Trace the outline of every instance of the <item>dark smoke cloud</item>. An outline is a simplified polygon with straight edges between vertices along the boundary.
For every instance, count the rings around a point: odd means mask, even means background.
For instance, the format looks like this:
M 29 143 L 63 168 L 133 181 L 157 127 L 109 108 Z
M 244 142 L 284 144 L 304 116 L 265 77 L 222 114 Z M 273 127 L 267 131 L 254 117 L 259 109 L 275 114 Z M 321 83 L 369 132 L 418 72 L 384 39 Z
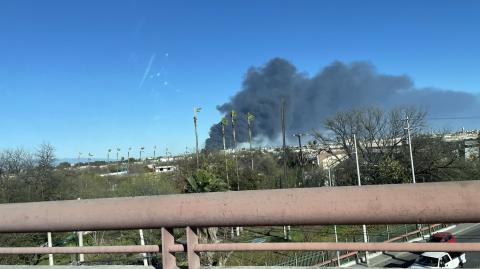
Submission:
M 300 131 L 307 131 L 321 127 L 323 120 L 338 111 L 357 107 L 373 105 L 389 108 L 399 105 L 418 105 L 428 110 L 430 116 L 457 116 L 463 113 L 473 113 L 478 112 L 479 103 L 477 97 L 469 93 L 429 88 L 415 88 L 412 80 L 406 75 L 399 76 L 379 74 L 373 65 L 367 62 L 355 62 L 348 64 L 340 62 L 333 62 L 312 78 L 300 72 L 289 62 L 280 58 L 275 58 L 262 67 L 253 67 L 248 70 L 243 81 L 242 88 L 230 101 L 217 107 L 221 113 L 228 116 L 230 111 L 234 110 L 238 112 L 237 138 L 239 142 L 245 142 L 248 138 L 245 113 L 252 112 L 255 116 L 253 131 L 254 135 L 264 137 L 270 140 L 275 140 L 281 132 L 280 115 L 281 97 L 285 98 L 287 109 L 286 118 L 288 135 Z M 221 124 L 216 124 L 211 127 L 210 136 L 206 141 L 206 149 L 216 149 L 222 147 Z M 227 146 L 232 146 L 230 124 L 227 128 Z

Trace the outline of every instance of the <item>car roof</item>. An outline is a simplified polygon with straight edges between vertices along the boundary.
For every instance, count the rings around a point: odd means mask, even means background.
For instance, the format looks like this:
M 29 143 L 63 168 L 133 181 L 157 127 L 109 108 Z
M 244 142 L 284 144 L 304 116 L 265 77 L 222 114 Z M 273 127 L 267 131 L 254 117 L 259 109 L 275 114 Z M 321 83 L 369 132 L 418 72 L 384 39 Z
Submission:
M 432 235 L 434 237 L 442 237 L 450 235 L 453 235 L 449 232 L 439 232 Z
M 442 257 L 446 254 L 448 253 L 444 252 L 425 252 L 421 254 L 423 255 L 422 256 L 430 257 L 433 258 L 437 258 L 437 259 Z

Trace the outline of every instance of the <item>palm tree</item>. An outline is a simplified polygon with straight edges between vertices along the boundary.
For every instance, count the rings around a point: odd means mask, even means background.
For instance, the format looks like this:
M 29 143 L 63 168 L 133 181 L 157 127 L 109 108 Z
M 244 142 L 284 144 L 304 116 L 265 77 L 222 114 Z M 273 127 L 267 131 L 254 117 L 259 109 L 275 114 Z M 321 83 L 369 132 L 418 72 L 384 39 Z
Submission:
M 224 117 L 221 122 L 222 128 L 222 133 L 223 147 L 225 159 L 225 168 L 227 184 L 230 188 L 228 169 L 228 164 L 226 146 L 225 129 L 225 128 L 228 124 L 228 119 L 225 117 Z
M 249 144 L 251 155 L 251 169 L 253 172 L 254 168 L 254 154 L 252 150 L 252 124 L 255 118 L 255 116 L 249 112 L 247 114 L 247 122 L 249 137 Z
M 196 193 L 215 192 L 219 192 L 228 190 L 228 186 L 220 179 L 214 174 L 206 170 L 202 169 L 198 169 L 194 174 L 186 179 L 186 183 L 184 191 L 187 193 Z M 218 243 L 219 241 L 217 237 L 218 227 L 211 227 L 209 228 L 198 228 L 197 233 L 199 238 L 199 242 L 203 244 L 212 243 Z M 203 260 L 203 264 L 208 265 L 212 265 L 216 263 L 224 265 L 231 253 L 221 253 L 207 252 L 200 254 Z
M 112 150 L 113 149 L 108 149 L 107 152 L 107 163 L 109 163 L 109 159 L 110 153 Z
M 198 114 L 201 110 L 201 108 L 199 107 L 194 107 L 194 126 L 195 130 L 196 144 L 196 156 L 197 170 L 199 167 L 199 157 L 198 140 L 197 123 L 197 112 Z
M 122 150 L 119 148 L 115 149 L 117 150 L 116 155 L 116 160 L 118 163 L 119 159 L 119 152 Z

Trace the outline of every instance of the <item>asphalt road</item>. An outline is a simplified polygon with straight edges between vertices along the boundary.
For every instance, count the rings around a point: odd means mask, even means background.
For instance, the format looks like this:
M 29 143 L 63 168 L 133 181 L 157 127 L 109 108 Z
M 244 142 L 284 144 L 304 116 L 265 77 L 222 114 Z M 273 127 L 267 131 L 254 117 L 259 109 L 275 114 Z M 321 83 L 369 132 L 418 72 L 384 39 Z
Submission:
M 392 254 L 387 253 L 386 255 L 393 257 L 387 260 L 382 261 L 373 265 L 376 267 L 399 268 L 406 268 L 410 266 L 414 262 L 418 255 L 410 253 L 404 253 L 400 254 L 390 253 Z M 458 226 L 459 233 L 456 234 L 457 238 L 457 242 L 480 242 L 480 224 L 470 228 L 469 229 L 470 225 L 464 224 Z M 480 252 L 467 252 L 466 255 L 467 263 L 465 264 L 465 268 L 480 268 Z M 464 229 L 467 230 L 460 231 Z
M 458 242 L 480 242 L 480 226 L 477 226 L 473 229 L 469 230 L 464 233 L 458 234 L 457 236 Z M 480 267 L 480 252 L 467 252 L 466 254 L 467 262 L 465 266 L 467 268 Z

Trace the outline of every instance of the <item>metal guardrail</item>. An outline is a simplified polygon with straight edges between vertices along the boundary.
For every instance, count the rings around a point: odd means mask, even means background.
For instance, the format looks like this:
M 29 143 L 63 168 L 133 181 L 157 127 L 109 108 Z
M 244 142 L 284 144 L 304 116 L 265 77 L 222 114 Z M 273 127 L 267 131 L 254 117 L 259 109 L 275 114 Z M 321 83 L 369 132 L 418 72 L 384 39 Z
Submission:
M 200 269 L 200 259 L 199 252 L 222 251 L 269 251 L 290 250 L 303 251 L 326 250 L 371 251 L 480 251 L 480 243 L 461 243 L 453 244 L 431 243 L 336 243 L 322 242 L 280 243 L 235 243 L 199 244 L 196 227 L 289 225 L 357 224 L 452 223 L 480 222 L 480 181 L 457 182 L 349 187 L 328 187 L 305 189 L 293 189 L 157 196 L 149 197 L 123 198 L 11 204 L 0 205 L 0 232 L 42 232 L 147 228 L 155 228 L 162 227 L 162 242 L 161 247 L 155 245 L 139 246 L 95 247 L 48 247 L 48 253 L 109 253 L 113 251 L 126 252 L 151 252 L 161 251 L 164 269 L 178 268 L 175 257 L 176 252 L 187 252 L 189 269 Z M 19 253 L 23 251 L 30 253 L 45 253 L 45 248 L 0 248 L 0 253 Z M 186 228 L 187 244 L 175 243 L 173 228 Z

